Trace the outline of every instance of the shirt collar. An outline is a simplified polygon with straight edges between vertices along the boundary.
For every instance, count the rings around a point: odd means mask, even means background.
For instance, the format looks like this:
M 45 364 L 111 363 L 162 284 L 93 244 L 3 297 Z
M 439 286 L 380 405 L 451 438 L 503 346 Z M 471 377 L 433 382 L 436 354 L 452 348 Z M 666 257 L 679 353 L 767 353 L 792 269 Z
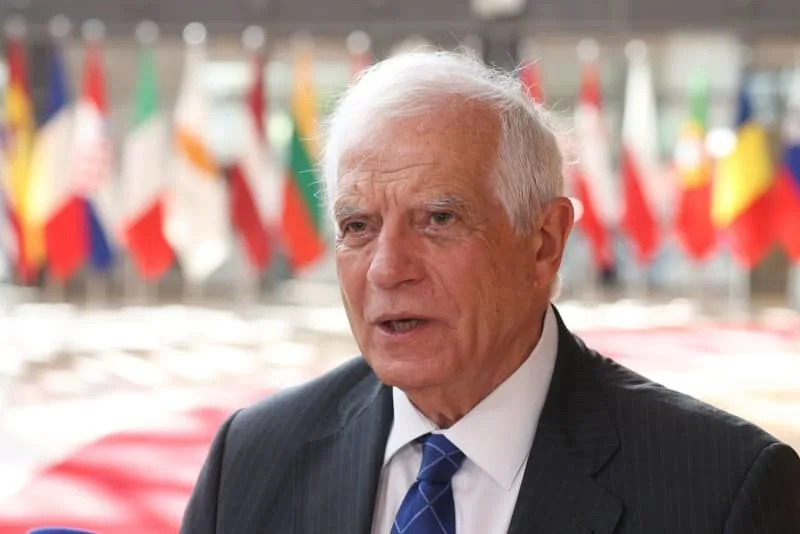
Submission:
M 510 490 L 520 473 L 532 445 L 541 412 L 545 401 L 555 362 L 558 344 L 558 327 L 553 310 L 549 306 L 544 319 L 541 337 L 531 354 L 516 371 L 468 413 L 448 429 L 441 431 L 414 407 L 405 394 L 397 388 L 393 388 L 393 426 L 387 441 L 385 452 L 384 465 L 402 448 L 420 436 L 432 432 L 441 432 L 465 454 L 467 458 L 484 471 L 503 488 Z

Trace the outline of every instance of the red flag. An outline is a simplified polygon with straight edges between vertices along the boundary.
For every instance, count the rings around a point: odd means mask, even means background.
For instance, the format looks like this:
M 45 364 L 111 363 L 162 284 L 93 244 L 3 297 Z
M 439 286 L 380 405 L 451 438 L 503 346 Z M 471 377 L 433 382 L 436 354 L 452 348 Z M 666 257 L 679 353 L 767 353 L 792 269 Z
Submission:
M 571 175 L 575 194 L 583 207 L 583 214 L 577 224 L 588 240 L 596 266 L 601 270 L 611 267 L 613 260 L 609 227 L 616 214 L 613 191 L 610 155 L 606 128 L 602 113 L 602 101 L 599 66 L 594 62 L 588 62 L 583 65 L 579 100 L 575 115 L 575 126 L 578 161 Z
M 800 67 L 794 73 L 789 95 L 788 110 L 784 126 L 785 147 L 784 152 L 784 162 L 776 179 L 774 194 L 774 210 L 773 215 L 775 236 L 777 241 L 783 248 L 794 263 L 800 262 Z
M 652 260 L 658 245 L 658 225 L 642 184 L 642 172 L 635 151 L 626 146 L 622 146 L 621 165 L 625 207 L 622 220 L 622 228 L 632 240 L 635 247 L 637 260 L 641 263 L 648 263 Z
M 675 166 L 680 184 L 680 196 L 678 202 L 675 224 L 676 235 L 686 253 L 695 261 L 701 261 L 707 258 L 715 248 L 717 234 L 711 218 L 711 192 L 712 162 L 705 148 L 705 140 L 707 125 L 708 93 L 706 78 L 698 72 L 690 81 L 689 103 L 690 112 L 675 149 Z
M 540 70 L 537 63 L 533 61 L 526 61 L 521 66 L 519 70 L 519 78 L 530 98 L 536 103 L 543 104 L 545 100 L 541 82 Z
M 660 243 L 660 228 L 656 209 L 659 202 L 663 202 L 664 190 L 659 183 L 663 177 L 658 164 L 657 131 L 655 102 L 649 62 L 645 54 L 640 57 L 632 57 L 629 62 L 623 123 L 621 165 L 624 205 L 621 227 L 633 243 L 637 260 L 642 264 L 649 263 L 653 258 Z
M 368 51 L 364 51 L 351 54 L 351 74 L 353 79 L 357 78 L 360 73 L 373 65 L 374 61 L 372 54 Z
M 234 228 L 242 240 L 249 262 L 258 270 L 266 269 L 270 261 L 270 250 L 268 233 L 265 224 L 265 211 L 259 208 L 258 200 L 264 201 L 270 167 L 267 161 L 268 148 L 266 138 L 264 120 L 265 101 L 264 96 L 264 59 L 257 53 L 253 60 L 253 81 L 247 98 L 248 108 L 248 123 L 240 157 L 230 173 L 231 199 L 231 215 Z

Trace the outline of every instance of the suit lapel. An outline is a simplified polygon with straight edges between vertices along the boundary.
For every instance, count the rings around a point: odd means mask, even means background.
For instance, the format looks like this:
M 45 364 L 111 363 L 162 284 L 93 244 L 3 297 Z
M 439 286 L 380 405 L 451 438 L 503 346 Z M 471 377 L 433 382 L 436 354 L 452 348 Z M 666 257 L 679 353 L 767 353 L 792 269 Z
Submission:
M 591 357 L 566 328 L 557 312 L 559 327 L 559 349 L 554 373 L 529 457 L 510 528 L 509 534 L 546 533 L 573 534 L 609 534 L 613 532 L 623 511 L 621 502 L 597 484 L 593 476 L 609 461 L 619 446 L 619 439 L 614 425 L 590 368 Z
M 371 373 L 368 378 L 354 388 L 349 397 L 352 401 L 344 403 L 342 417 L 343 425 L 337 432 L 308 443 L 299 451 L 294 464 L 294 533 L 368 534 L 371 528 L 375 498 L 384 457 L 385 444 L 391 427 L 392 415 L 392 403 L 391 390 L 381 384 Z

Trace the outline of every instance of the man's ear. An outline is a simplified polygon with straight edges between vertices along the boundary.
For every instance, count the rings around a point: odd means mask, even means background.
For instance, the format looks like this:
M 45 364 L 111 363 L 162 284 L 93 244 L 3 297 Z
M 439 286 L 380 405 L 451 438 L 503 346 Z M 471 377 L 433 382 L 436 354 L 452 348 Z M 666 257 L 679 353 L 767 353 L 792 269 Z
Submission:
M 548 285 L 555 279 L 559 270 L 568 238 L 574 225 L 574 209 L 571 201 L 565 197 L 558 197 L 544 206 L 543 211 L 538 220 L 538 226 L 535 230 L 539 237 L 539 241 L 535 257 L 535 269 L 538 282 Z

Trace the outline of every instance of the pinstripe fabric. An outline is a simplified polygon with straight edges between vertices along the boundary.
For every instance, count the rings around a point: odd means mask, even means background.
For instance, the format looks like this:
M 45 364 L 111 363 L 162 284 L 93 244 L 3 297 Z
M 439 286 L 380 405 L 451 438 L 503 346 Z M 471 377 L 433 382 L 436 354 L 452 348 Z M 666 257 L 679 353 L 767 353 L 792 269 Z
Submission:
M 570 334 L 559 317 L 559 352 L 551 386 L 528 461 L 510 528 L 512 534 L 644 533 L 800 534 L 800 460 L 792 450 L 749 423 L 656 384 L 595 353 Z M 362 359 L 355 359 L 322 378 L 272 397 L 235 414 L 218 433 L 185 514 L 181 534 L 321 534 L 368 534 L 372 519 L 375 494 L 392 415 L 391 390 L 381 385 Z

